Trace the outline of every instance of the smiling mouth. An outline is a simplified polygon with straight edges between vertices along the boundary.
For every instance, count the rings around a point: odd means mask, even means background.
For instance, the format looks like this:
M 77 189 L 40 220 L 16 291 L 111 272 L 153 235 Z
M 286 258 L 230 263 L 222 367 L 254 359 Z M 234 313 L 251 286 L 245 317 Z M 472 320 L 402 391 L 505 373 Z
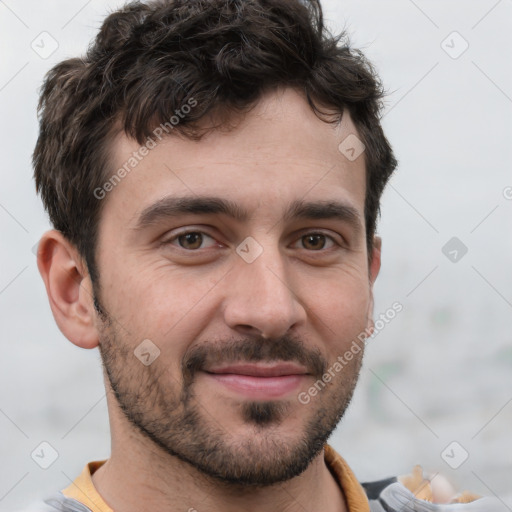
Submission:
M 303 366 L 288 362 L 267 364 L 238 363 L 215 367 L 203 371 L 209 378 L 220 384 L 225 388 L 238 394 L 246 395 L 251 398 L 267 399 L 284 397 L 298 388 L 302 381 L 310 375 Z

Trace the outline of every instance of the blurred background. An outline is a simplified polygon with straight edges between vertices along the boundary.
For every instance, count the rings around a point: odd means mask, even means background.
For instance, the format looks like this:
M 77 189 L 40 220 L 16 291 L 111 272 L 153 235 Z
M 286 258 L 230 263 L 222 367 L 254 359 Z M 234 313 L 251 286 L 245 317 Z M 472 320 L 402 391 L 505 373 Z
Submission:
M 375 288 L 375 319 L 397 301 L 404 307 L 369 343 L 360 382 L 351 407 L 329 442 L 348 460 L 361 482 L 409 472 L 417 463 L 429 474 L 442 473 L 459 488 L 497 497 L 512 511 L 512 268 L 512 67 L 512 0 L 428 0 L 358 1 L 323 0 L 328 26 L 334 31 L 346 30 L 354 46 L 362 49 L 377 68 L 389 93 L 382 123 L 401 163 L 383 196 L 379 234 L 383 240 L 382 269 Z M 57 61 L 83 54 L 107 13 L 123 3 L 103 0 L 73 1 L 0 0 L 0 41 L 2 56 L 0 75 L 0 139 L 1 148 L 0 217 L 1 242 L 0 259 L 0 435 L 0 511 L 11 511 L 68 485 L 89 461 L 107 458 L 111 447 L 99 352 L 79 349 L 66 340 L 56 327 L 36 265 L 34 247 L 42 233 L 50 227 L 34 186 L 30 159 L 37 135 L 36 106 L 42 77 Z M 50 458 L 42 463 L 35 455 L 43 450 Z

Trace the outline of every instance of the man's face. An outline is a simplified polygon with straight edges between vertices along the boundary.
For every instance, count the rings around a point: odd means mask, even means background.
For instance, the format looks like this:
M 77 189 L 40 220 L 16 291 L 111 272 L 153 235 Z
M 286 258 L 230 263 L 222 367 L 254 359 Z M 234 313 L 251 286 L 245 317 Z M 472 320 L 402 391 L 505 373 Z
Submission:
M 176 456 L 213 478 L 248 485 L 266 485 L 289 479 L 303 472 L 331 434 L 350 401 L 361 364 L 363 349 L 339 371 L 333 371 L 333 364 L 371 323 L 371 279 L 369 274 L 364 225 L 365 174 L 363 156 L 350 162 L 337 147 L 355 129 L 347 114 L 338 128 L 319 120 L 302 97 L 289 90 L 266 96 L 232 132 L 216 130 L 198 142 L 172 136 L 162 140 L 104 199 L 97 253 L 101 303 L 108 315 L 106 322 L 98 318 L 100 347 L 108 377 L 122 411 L 132 428 L 153 440 L 164 452 Z M 140 146 L 122 136 L 113 146 L 113 174 Z M 331 377 L 307 403 L 300 399 L 331 368 Z M 226 203 L 236 212 L 220 207 Z

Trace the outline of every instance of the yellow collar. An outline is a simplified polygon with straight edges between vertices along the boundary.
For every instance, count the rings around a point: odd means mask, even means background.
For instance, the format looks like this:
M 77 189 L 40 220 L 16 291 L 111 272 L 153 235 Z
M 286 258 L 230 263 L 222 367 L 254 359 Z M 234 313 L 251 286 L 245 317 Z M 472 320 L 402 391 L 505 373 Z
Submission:
M 330 446 L 327 443 L 324 447 L 324 455 L 326 464 L 339 484 L 344 493 L 349 512 L 370 512 L 369 504 L 365 492 L 348 465 L 342 457 Z M 67 488 L 62 491 L 65 496 L 75 499 L 86 506 L 93 512 L 114 512 L 105 502 L 95 488 L 92 479 L 92 474 L 107 461 L 103 460 L 101 461 L 94 461 L 87 464 L 80 475 Z

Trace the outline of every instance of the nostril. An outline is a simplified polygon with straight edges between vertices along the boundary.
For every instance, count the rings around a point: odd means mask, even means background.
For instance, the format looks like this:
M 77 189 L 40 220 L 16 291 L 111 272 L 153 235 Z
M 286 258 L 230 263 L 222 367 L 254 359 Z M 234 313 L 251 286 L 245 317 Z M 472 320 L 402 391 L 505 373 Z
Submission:
M 241 331 L 245 334 L 254 336 L 257 335 L 262 337 L 266 339 L 270 338 L 255 327 L 248 324 L 239 324 L 237 327 L 239 331 Z

